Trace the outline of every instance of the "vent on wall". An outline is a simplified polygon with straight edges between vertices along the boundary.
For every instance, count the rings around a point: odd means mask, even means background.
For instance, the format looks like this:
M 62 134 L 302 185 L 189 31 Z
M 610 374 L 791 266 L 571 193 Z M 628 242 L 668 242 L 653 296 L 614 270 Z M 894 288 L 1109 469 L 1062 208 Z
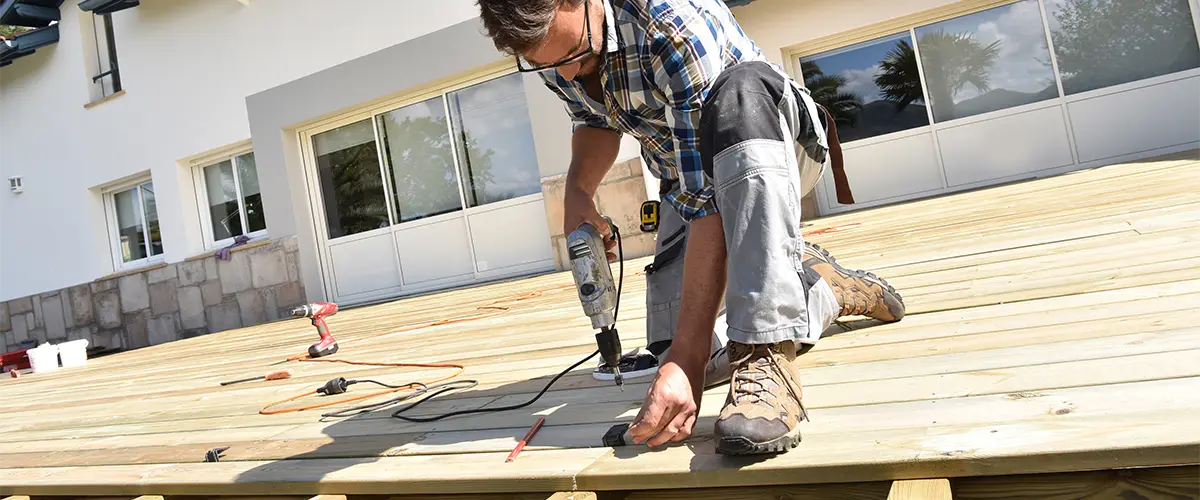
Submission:
M 9 177 L 10 190 L 14 193 L 19 193 L 23 192 L 23 187 L 22 178 L 19 176 Z

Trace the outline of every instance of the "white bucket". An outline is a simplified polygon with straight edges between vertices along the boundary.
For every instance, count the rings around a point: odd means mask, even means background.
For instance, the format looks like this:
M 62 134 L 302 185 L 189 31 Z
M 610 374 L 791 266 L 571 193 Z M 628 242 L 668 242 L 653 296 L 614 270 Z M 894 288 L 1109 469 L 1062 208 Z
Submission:
M 65 368 L 69 367 L 84 366 L 87 361 L 87 354 L 86 350 L 88 345 L 88 339 L 80 339 L 76 340 L 57 344 L 59 354 L 61 361 L 61 366 Z
M 42 344 L 41 346 L 25 351 L 29 359 L 32 371 L 36 373 L 51 371 L 59 368 L 58 347 L 50 344 Z

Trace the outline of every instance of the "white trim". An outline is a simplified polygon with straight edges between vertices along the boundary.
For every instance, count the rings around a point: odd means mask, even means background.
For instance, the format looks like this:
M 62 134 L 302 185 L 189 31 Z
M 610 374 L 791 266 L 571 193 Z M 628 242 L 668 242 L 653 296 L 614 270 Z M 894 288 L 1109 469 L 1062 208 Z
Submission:
M 101 190 L 104 206 L 108 236 L 110 256 L 114 272 L 138 268 L 156 264 L 165 260 L 165 242 L 163 252 L 157 255 L 151 255 L 151 240 L 148 222 L 146 218 L 143 197 L 140 187 L 147 183 L 153 184 L 153 178 L 148 174 L 140 174 L 105 186 Z M 144 249 L 147 257 L 126 262 L 124 260 L 120 245 L 120 225 L 115 204 L 115 195 L 133 190 L 137 196 L 138 214 L 141 218 L 140 223 L 146 240 Z
M 190 169 L 202 234 L 205 250 L 209 251 L 230 246 L 234 243 L 237 236 L 245 236 L 252 241 L 268 237 L 268 228 L 249 232 L 249 225 L 237 162 L 238 157 L 253 153 L 249 140 L 234 146 L 223 148 L 222 154 L 208 153 L 187 160 Z M 235 186 L 235 193 L 243 234 L 220 240 L 216 240 L 211 218 L 211 210 L 205 177 L 203 172 L 205 168 L 217 165 L 229 160 Z M 257 162 L 255 173 L 257 177 Z

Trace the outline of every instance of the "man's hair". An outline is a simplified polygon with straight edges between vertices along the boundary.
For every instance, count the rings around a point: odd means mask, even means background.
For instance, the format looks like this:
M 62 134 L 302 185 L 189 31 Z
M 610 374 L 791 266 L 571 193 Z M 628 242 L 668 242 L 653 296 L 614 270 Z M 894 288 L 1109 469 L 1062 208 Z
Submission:
M 525 52 L 536 46 L 544 40 L 560 6 L 565 3 L 578 5 L 585 0 L 477 0 L 480 10 L 483 24 L 488 36 L 492 39 L 497 49 L 513 56 Z

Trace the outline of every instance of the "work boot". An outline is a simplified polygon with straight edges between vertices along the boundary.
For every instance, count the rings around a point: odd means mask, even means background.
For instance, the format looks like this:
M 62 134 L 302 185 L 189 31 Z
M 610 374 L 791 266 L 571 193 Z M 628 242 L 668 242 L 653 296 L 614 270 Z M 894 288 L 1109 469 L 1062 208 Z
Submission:
M 750 345 L 730 341 L 727 352 L 731 361 L 732 375 L 728 397 L 715 425 L 714 436 L 718 453 L 729 455 L 763 454 L 785 452 L 800 443 L 799 421 L 807 417 L 801 401 L 801 388 L 796 364 L 796 346 L 791 340 L 773 344 Z
M 892 322 L 901 320 L 905 314 L 905 306 L 899 293 L 883 279 L 872 273 L 859 270 L 849 270 L 840 266 L 830 253 L 816 244 L 805 242 L 804 258 L 802 265 L 806 273 L 815 273 L 828 284 L 833 291 L 841 308 L 839 317 L 852 316 L 864 316 L 881 321 Z

